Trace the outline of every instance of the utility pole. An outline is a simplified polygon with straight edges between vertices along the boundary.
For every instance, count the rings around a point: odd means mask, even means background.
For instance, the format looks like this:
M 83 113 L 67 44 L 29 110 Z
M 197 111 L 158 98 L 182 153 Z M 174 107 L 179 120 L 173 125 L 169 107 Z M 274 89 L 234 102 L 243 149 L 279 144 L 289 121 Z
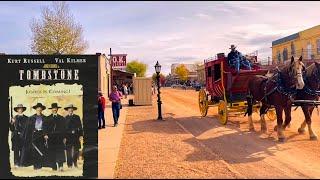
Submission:
M 113 64 L 112 51 L 110 47 L 109 57 L 110 55 L 110 70 L 111 84 L 111 88 L 113 85 L 113 67 L 112 66 Z

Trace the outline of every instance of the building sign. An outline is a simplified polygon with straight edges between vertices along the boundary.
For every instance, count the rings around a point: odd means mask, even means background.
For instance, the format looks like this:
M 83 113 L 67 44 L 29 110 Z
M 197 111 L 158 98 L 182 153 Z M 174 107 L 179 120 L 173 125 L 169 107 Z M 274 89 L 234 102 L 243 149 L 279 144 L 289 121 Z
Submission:
M 112 54 L 111 57 L 112 61 L 111 62 L 112 69 L 117 70 L 125 70 L 126 66 L 126 58 L 127 54 Z

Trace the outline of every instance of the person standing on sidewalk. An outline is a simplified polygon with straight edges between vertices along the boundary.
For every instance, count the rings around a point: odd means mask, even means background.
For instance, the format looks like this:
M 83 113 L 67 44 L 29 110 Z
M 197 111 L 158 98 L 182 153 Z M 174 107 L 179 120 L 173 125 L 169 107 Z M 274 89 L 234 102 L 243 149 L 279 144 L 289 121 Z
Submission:
M 104 98 L 102 93 L 100 92 L 99 91 L 98 98 L 98 129 L 105 128 L 105 118 L 104 114 L 105 108 L 105 98 Z
M 114 126 L 115 128 L 118 124 L 118 120 L 120 115 L 120 110 L 122 105 L 121 104 L 121 99 L 122 95 L 120 91 L 118 91 L 116 86 L 113 86 L 112 88 L 112 92 L 110 94 L 109 99 L 112 103 L 112 110 L 114 122 Z

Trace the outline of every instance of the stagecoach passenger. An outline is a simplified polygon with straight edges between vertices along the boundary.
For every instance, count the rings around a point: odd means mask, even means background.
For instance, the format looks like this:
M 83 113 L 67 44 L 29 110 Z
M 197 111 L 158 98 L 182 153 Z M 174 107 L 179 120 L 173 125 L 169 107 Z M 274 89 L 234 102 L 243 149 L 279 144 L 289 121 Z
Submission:
M 240 52 L 236 50 L 236 46 L 235 45 L 231 45 L 231 51 L 228 55 L 228 64 L 236 69 L 239 74 L 239 72 L 241 67 L 244 67 L 250 70 L 251 70 L 251 65 L 250 61 L 247 60 Z

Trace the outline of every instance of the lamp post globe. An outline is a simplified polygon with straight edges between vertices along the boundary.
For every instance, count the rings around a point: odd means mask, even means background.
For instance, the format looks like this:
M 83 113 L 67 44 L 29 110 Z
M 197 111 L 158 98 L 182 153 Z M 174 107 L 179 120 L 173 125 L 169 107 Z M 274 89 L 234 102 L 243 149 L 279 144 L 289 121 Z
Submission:
M 157 60 L 157 62 L 155 66 L 154 65 L 155 69 L 157 76 L 156 75 L 157 82 L 158 96 L 157 94 L 158 100 L 157 99 L 158 106 L 158 118 L 156 119 L 161 120 L 162 120 L 161 105 L 162 104 L 160 96 L 160 76 L 161 66 Z
M 157 74 L 160 73 L 161 69 L 161 66 L 157 60 L 156 66 L 155 64 L 154 68 L 155 66 L 155 70 Z

